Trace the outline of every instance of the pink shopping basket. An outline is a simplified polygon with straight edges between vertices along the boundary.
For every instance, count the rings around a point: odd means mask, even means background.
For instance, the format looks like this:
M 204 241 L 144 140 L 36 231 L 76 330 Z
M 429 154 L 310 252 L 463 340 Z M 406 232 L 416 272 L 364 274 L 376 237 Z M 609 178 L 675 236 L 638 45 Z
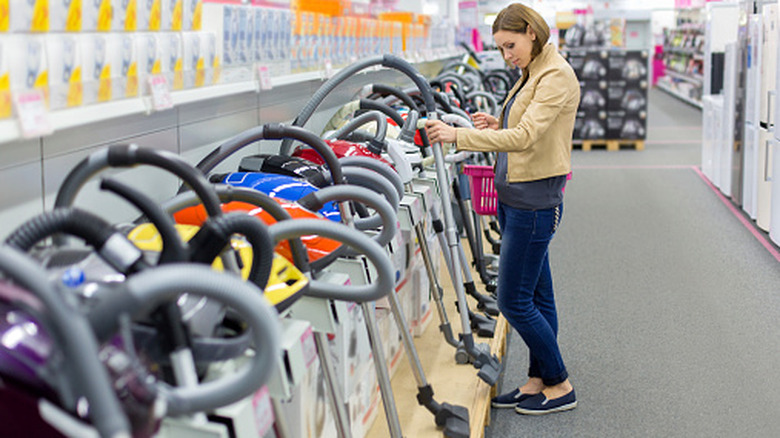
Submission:
M 496 215 L 498 198 L 494 185 L 494 171 L 492 166 L 474 165 L 465 165 L 463 168 L 463 173 L 469 177 L 470 190 L 473 208 L 479 215 Z

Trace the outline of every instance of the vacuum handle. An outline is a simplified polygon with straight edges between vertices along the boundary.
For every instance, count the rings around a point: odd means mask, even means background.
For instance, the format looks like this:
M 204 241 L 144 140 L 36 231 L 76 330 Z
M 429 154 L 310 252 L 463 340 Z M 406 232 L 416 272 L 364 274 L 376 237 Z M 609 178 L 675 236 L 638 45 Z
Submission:
M 343 179 L 336 155 L 324 141 L 312 132 L 297 126 L 287 126 L 280 124 L 268 124 L 247 130 L 222 143 L 195 166 L 204 174 L 208 174 L 219 164 L 235 152 L 251 144 L 261 140 L 280 140 L 289 141 L 293 139 L 301 141 L 316 151 L 323 159 L 327 165 L 336 184 L 342 183 Z
M 260 207 L 278 221 L 292 219 L 292 217 L 280 204 L 271 197 L 264 193 L 259 191 L 247 188 L 218 184 L 214 188 L 221 202 L 226 203 L 235 201 L 239 202 L 243 202 Z M 193 194 L 184 192 L 165 202 L 162 206 L 164 210 L 172 214 L 186 208 L 198 205 L 199 201 Z M 304 246 L 299 238 L 295 238 L 289 240 L 293 261 L 296 266 L 303 270 L 308 264 L 308 257 Z
M 394 270 L 387 254 L 379 244 L 365 235 L 345 225 L 328 221 L 312 219 L 302 219 L 298 220 L 278 222 L 269 228 L 270 233 L 275 241 L 309 235 L 318 235 L 339 241 L 367 257 L 376 270 L 377 277 L 373 283 L 368 285 L 338 285 L 314 280 L 310 281 L 307 295 L 313 297 L 361 303 L 378 300 L 394 290 Z
M 167 401 L 167 414 L 174 416 L 206 411 L 234 403 L 250 395 L 267 382 L 275 369 L 280 350 L 281 331 L 277 312 L 264 296 L 259 288 L 232 275 L 216 272 L 209 267 L 191 264 L 172 263 L 139 273 L 127 279 L 121 286 L 124 290 L 103 295 L 99 303 L 88 316 L 96 333 L 103 339 L 116 331 L 118 316 L 125 312 L 136 318 L 144 315 L 161 303 L 176 299 L 181 293 L 191 293 L 221 302 L 235 311 L 248 326 L 248 331 L 251 335 L 254 354 L 248 359 L 248 365 L 228 376 L 214 381 L 201 383 L 193 387 L 172 387 L 164 383 L 158 383 L 159 394 Z
M 355 225 L 360 229 L 373 229 L 381 226 L 381 232 L 373 238 L 379 245 L 384 247 L 391 241 L 396 232 L 397 216 L 395 211 L 388 201 L 375 192 L 367 188 L 349 185 L 328 187 L 312 193 L 298 201 L 302 206 L 315 211 L 327 202 L 334 201 L 357 201 L 365 204 L 377 211 L 378 216 L 356 220 Z M 355 169 L 367 172 L 371 172 L 364 169 Z M 378 220 L 380 224 L 373 224 Z
M 54 206 L 59 207 L 67 207 L 72 205 L 77 194 L 86 182 L 93 176 L 106 168 L 131 167 L 142 164 L 151 165 L 169 171 L 180 178 L 198 194 L 210 215 L 217 215 L 221 214 L 218 200 L 206 178 L 180 157 L 170 152 L 145 148 L 141 148 L 134 144 L 128 145 L 113 145 L 92 154 L 76 165 L 66 177 L 59 189 Z
M 106 369 L 100 361 L 98 341 L 86 319 L 80 312 L 73 308 L 63 294 L 57 292 L 47 280 L 47 276 L 39 264 L 14 248 L 8 247 L 0 247 L 0 269 L 5 276 L 32 293 L 44 305 L 40 314 L 54 345 L 61 350 L 65 362 L 57 371 L 64 373 L 67 377 L 59 380 L 69 388 L 60 388 L 61 396 L 69 391 L 74 398 L 84 395 L 90 404 L 89 417 L 102 437 L 131 437 L 130 425 L 126 416 L 114 391 L 112 382 Z
M 32 218 L 13 231 L 6 239 L 5 244 L 25 252 L 29 251 L 37 243 L 51 236 L 62 233 L 69 234 L 82 239 L 92 246 L 105 261 L 121 273 L 127 274 L 141 269 L 145 263 L 142 252 L 122 234 L 113 230 L 112 226 L 103 219 L 88 212 L 75 208 L 56 208 Z
M 131 187 L 112 178 L 106 178 L 101 180 L 100 189 L 110 191 L 122 197 L 139 209 L 151 222 L 155 226 L 159 233 L 163 242 L 163 245 L 158 262 L 160 264 L 178 261 L 182 262 L 187 260 L 187 251 L 184 244 L 179 236 L 172 219 L 161 207 L 142 192 Z
M 383 162 L 369 157 L 355 156 L 349 156 L 338 159 L 344 167 L 366 168 L 378 173 L 390 181 L 395 188 L 399 198 L 403 197 L 404 191 L 404 182 L 401 176 L 394 169 Z M 399 167 L 398 163 L 394 163 L 397 169 Z M 392 141 L 388 143 L 388 145 L 392 144 Z M 390 152 L 388 148 L 388 153 Z
M 387 127 L 388 123 L 383 114 L 377 111 L 369 111 L 351 120 L 346 124 L 328 136 L 325 140 L 335 139 L 340 139 L 356 130 L 371 121 L 375 122 L 377 126 L 375 134 L 369 142 L 369 147 L 376 153 L 381 153 L 385 148 L 385 139 L 387 132 Z

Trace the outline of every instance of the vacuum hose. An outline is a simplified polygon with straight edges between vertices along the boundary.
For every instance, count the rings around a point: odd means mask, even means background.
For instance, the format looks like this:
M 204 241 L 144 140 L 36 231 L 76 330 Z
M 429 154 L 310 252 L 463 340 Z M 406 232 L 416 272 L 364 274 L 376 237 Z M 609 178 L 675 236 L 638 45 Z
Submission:
M 129 423 L 115 394 L 107 371 L 99 360 L 98 343 L 95 335 L 87 321 L 80 312 L 73 308 L 63 295 L 53 289 L 39 265 L 12 247 L 0 247 L 0 270 L 17 284 L 33 293 L 42 303 L 44 307 L 41 312 L 42 322 L 51 328 L 48 333 L 56 347 L 61 350 L 65 359 L 62 371 L 71 377 L 60 379 L 63 384 L 70 386 L 74 400 L 81 395 L 85 396 L 89 403 L 89 418 L 101 436 L 113 438 L 127 438 L 131 436 Z
M 266 382 L 274 371 L 280 351 L 281 332 L 276 311 L 257 287 L 233 275 L 216 272 L 209 267 L 199 265 L 172 263 L 142 272 L 130 277 L 119 286 L 124 290 L 97 295 L 101 299 L 87 317 L 99 339 L 108 339 L 117 329 L 119 315 L 126 313 L 135 318 L 142 317 L 162 303 L 174 300 L 182 293 L 190 293 L 219 301 L 231 308 L 247 323 L 255 353 L 248 359 L 248 365 L 226 377 L 191 387 L 174 387 L 161 382 L 157 384 L 160 394 L 167 402 L 167 414 L 173 416 L 206 411 L 231 404 L 252 394 Z

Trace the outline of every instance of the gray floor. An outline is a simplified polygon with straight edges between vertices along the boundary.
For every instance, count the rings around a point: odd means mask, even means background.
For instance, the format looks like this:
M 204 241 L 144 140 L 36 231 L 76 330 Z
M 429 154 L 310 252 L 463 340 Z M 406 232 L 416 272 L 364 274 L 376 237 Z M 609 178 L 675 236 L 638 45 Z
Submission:
M 749 232 L 690 167 L 700 163 L 701 112 L 659 91 L 651 91 L 646 150 L 573 152 L 574 177 L 567 187 L 563 223 L 550 248 L 561 326 L 559 335 L 562 351 L 580 402 L 574 411 L 534 418 L 519 415 L 510 409 L 494 409 L 486 437 L 780 437 L 780 264 Z M 512 333 L 500 389 L 508 390 L 525 381 L 528 351 L 517 333 Z

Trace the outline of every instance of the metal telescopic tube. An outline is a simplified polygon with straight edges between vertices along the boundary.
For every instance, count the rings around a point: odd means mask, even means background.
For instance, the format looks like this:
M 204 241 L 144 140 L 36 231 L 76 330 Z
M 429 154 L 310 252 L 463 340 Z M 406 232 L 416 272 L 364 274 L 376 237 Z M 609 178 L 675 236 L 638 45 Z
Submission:
M 429 287 L 433 295 L 436 309 L 439 316 L 440 324 L 440 331 L 444 332 L 445 340 L 451 345 L 457 347 L 459 342 L 453 338 L 450 322 L 445 308 L 443 302 L 443 289 L 439 283 L 434 267 L 431 253 L 422 223 L 418 222 L 414 227 L 421 251 L 429 283 Z M 413 191 L 412 182 L 405 184 L 407 192 L 412 193 Z
M 404 315 L 403 310 L 400 304 L 396 293 L 391 293 L 387 296 L 397 325 L 400 330 L 403 343 L 406 348 L 410 365 L 417 383 L 418 388 L 428 386 L 416 348 L 409 332 L 409 328 Z
M 458 342 L 453 337 L 450 323 L 443 302 L 442 288 L 438 282 L 433 265 L 432 258 L 425 234 L 421 224 L 419 222 L 415 227 L 416 235 L 419 242 L 429 282 L 429 286 L 434 297 L 435 306 L 440 319 L 440 330 L 444 333 L 445 339 L 451 346 L 458 347 Z
M 393 393 L 385 356 L 383 346 L 381 345 L 379 332 L 375 312 L 370 303 L 365 302 L 361 304 L 372 352 L 382 399 L 391 438 L 402 438 L 402 431 Z M 395 294 L 392 290 L 388 295 Z
M 451 197 L 449 189 L 449 179 L 443 154 L 441 142 L 433 142 L 432 146 L 436 167 L 436 172 L 440 187 L 442 203 L 442 208 L 444 216 L 445 234 L 452 262 L 452 267 L 453 285 L 456 289 L 458 298 L 458 304 L 464 341 L 467 351 L 472 351 L 473 347 L 473 339 L 470 324 L 467 304 L 465 300 L 465 292 L 462 279 L 462 274 L 458 248 L 459 244 L 453 212 L 449 201 Z M 438 116 L 435 112 L 431 112 L 428 116 L 430 120 L 438 120 Z

